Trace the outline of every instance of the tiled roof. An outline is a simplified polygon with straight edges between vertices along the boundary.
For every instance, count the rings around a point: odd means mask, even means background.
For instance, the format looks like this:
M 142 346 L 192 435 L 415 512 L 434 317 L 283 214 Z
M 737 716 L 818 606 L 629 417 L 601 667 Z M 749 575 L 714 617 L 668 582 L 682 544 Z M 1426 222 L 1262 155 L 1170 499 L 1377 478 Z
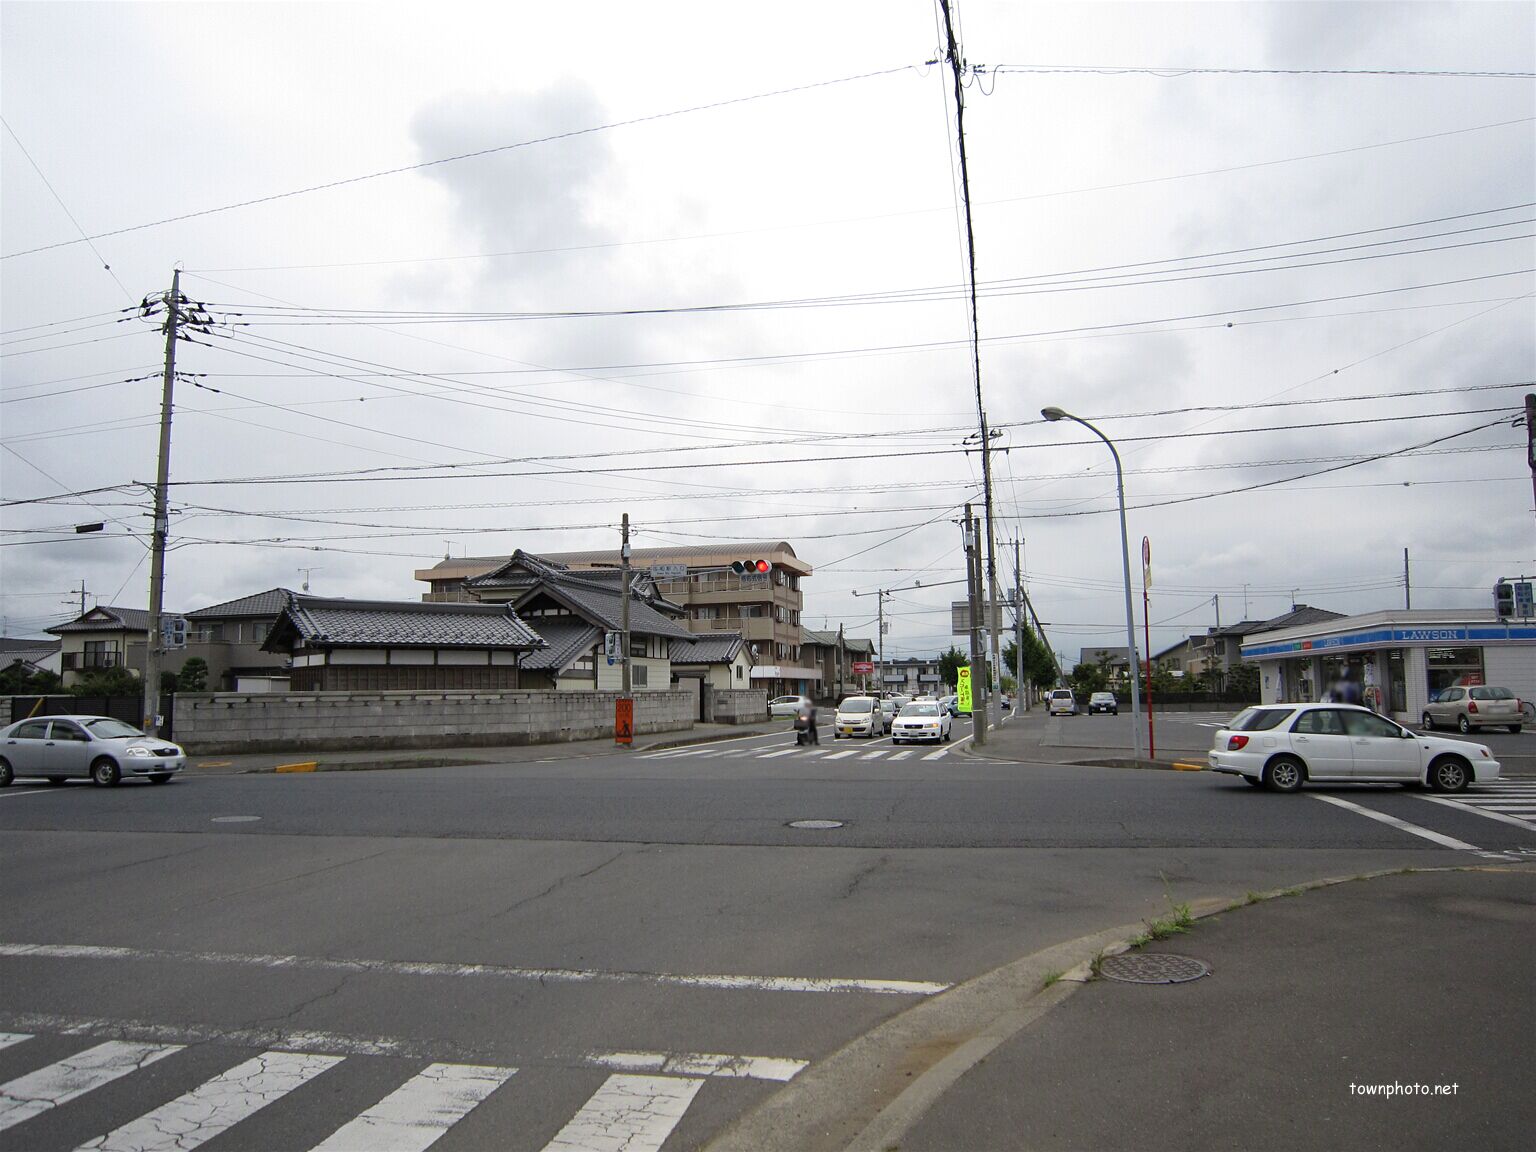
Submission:
M 519 551 L 497 571 L 465 582 L 469 589 L 498 587 L 524 590 L 513 604 L 523 605 L 542 591 L 591 623 L 609 630 L 621 628 L 622 597 L 619 585 L 620 573 L 616 571 L 571 571 L 562 564 Z M 654 585 L 647 576 L 643 584 L 632 580 L 630 602 L 630 631 L 634 633 L 686 639 L 692 635 L 687 629 L 669 619 L 663 612 L 681 613 L 681 607 L 666 601 L 654 592 Z
M 728 663 L 733 661 L 742 648 L 743 638 L 739 632 L 723 632 L 700 635 L 690 641 L 674 639 L 670 642 L 669 656 L 672 664 L 701 664 Z
M 547 648 L 530 654 L 520 665 L 525 669 L 558 672 L 592 648 L 602 637 L 602 630 L 579 617 L 532 617 L 530 623 L 548 644 Z
M 1306 605 L 1296 605 L 1289 611 L 1279 616 L 1261 621 L 1245 620 L 1238 623 L 1211 630 L 1210 635 L 1244 637 L 1260 633 L 1298 626 L 1321 623 L 1342 618 L 1344 614 Z
M 282 612 L 269 638 L 268 646 L 281 638 L 290 628 L 311 645 L 498 648 L 527 650 L 545 647 L 544 639 L 522 622 L 508 606 L 442 603 L 358 601 L 296 596 Z
M 186 614 L 189 619 L 219 619 L 241 617 L 275 617 L 296 594 L 285 588 L 275 588 L 270 590 L 206 607 Z
M 146 632 L 148 627 L 148 609 L 118 607 L 99 605 L 89 612 L 68 623 L 47 629 L 51 633 L 57 634 L 92 631 L 118 631 L 122 630 Z
M 62 642 L 57 639 L 22 638 L 0 637 L 0 654 L 7 658 L 17 656 L 29 658 L 35 655 L 46 655 L 59 650 Z

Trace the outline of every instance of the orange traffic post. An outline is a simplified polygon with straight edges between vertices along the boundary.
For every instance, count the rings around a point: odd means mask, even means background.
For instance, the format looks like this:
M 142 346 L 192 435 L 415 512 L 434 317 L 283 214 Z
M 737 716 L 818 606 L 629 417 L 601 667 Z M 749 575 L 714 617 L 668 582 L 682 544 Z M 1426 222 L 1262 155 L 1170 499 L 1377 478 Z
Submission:
M 632 745 L 633 727 L 633 700 L 629 698 L 621 698 L 616 701 L 615 726 L 615 743 L 621 745 Z

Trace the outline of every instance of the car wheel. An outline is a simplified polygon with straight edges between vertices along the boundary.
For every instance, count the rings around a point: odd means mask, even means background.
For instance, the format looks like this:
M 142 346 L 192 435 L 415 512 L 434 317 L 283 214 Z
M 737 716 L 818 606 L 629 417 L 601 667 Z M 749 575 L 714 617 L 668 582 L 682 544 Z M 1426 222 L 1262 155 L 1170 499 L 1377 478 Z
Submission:
M 91 767 L 92 780 L 97 786 L 110 787 L 117 785 L 122 777 L 119 767 L 110 759 L 105 756 L 95 761 Z
M 164 784 L 168 782 L 172 779 L 172 774 L 166 773 L 157 773 L 149 775 L 148 779 L 154 784 Z
M 1448 756 L 1435 761 L 1431 766 L 1429 772 L 1429 785 L 1435 792 L 1459 792 L 1465 790 L 1470 783 L 1471 775 L 1469 765 L 1458 757 Z
M 14 772 L 8 761 L 0 756 L 0 788 L 7 787 L 11 784 L 14 778 Z
M 1468 716 L 1464 714 L 1458 718 L 1457 726 L 1458 731 L 1464 734 L 1469 733 L 1471 726 Z
M 952 739 L 952 731 L 946 730 L 943 737 L 944 742 L 950 742 Z
M 1300 790 L 1305 776 L 1305 769 L 1300 761 L 1291 756 L 1278 756 L 1264 768 L 1263 782 L 1270 790 L 1283 793 L 1293 793 Z
M 1425 712 L 1421 718 L 1421 726 L 1424 731 L 1434 731 L 1435 727 L 1433 719 L 1429 713 Z

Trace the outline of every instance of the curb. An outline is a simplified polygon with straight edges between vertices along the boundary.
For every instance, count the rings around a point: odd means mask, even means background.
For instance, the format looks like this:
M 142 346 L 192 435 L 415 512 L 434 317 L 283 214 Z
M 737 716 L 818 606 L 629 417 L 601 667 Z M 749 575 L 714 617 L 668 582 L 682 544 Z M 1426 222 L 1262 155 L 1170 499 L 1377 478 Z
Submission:
M 888 1152 L 967 1071 L 1091 980 L 1096 960 L 1142 946 L 1146 921 L 1086 935 L 1042 949 L 966 981 L 887 1020 L 806 1069 L 789 1084 L 732 1123 L 704 1146 L 707 1152 Z M 1234 899 L 1210 898 L 1190 908 L 1191 919 L 1197 921 L 1267 901 L 1338 885 L 1409 873 L 1510 871 L 1506 866 L 1462 865 L 1442 868 L 1393 868 L 1317 880 Z

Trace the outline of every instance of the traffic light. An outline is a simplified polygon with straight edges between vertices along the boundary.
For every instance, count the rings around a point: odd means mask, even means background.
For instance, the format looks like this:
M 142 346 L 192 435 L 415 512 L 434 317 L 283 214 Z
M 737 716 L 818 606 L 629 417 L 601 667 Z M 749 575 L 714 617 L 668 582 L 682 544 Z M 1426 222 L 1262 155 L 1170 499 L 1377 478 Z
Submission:
M 1499 580 L 1494 587 L 1494 594 L 1496 613 L 1499 618 L 1506 619 L 1513 617 L 1515 613 L 1514 592 L 1514 585 L 1506 580 Z
M 733 560 L 731 567 L 733 572 L 738 575 L 751 574 L 765 574 L 770 571 L 771 565 L 766 559 Z

